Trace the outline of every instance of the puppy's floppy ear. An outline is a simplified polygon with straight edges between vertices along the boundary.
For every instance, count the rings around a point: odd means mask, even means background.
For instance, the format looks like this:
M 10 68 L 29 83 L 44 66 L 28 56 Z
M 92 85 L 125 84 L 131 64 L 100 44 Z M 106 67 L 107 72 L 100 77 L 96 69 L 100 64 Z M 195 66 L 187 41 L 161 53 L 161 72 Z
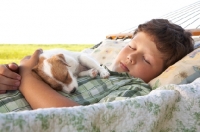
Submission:
M 72 81 L 72 80 L 69 74 L 68 70 L 66 66 L 69 66 L 66 62 L 63 54 L 58 54 L 53 56 L 49 59 L 48 60 L 48 61 L 51 65 L 51 72 L 55 79 L 56 79 L 64 83 L 68 83 Z
M 58 61 L 59 60 L 65 65 L 69 67 L 70 67 L 66 62 L 65 58 L 63 54 L 58 54 L 54 56 L 57 57 Z

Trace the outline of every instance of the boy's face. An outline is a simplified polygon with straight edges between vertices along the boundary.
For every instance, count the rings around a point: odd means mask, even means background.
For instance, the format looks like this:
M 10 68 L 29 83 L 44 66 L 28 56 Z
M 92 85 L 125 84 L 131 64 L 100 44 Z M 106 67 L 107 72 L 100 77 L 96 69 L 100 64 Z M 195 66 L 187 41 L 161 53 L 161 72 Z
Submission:
M 143 32 L 138 32 L 127 46 L 122 49 L 118 55 L 113 65 L 113 71 L 122 72 L 126 72 L 130 75 L 135 77 L 143 79 L 146 82 L 148 82 L 157 76 L 163 71 L 164 63 L 163 61 L 161 52 L 157 49 L 156 45 L 152 40 L 149 35 Z

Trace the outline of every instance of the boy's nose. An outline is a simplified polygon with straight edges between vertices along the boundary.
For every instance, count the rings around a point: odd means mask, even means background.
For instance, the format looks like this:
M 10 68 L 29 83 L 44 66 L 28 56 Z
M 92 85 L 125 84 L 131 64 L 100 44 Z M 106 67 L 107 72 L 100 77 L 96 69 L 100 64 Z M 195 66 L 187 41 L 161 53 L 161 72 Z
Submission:
M 135 64 L 136 62 L 136 55 L 132 54 L 130 54 L 127 56 L 127 60 L 132 64 Z

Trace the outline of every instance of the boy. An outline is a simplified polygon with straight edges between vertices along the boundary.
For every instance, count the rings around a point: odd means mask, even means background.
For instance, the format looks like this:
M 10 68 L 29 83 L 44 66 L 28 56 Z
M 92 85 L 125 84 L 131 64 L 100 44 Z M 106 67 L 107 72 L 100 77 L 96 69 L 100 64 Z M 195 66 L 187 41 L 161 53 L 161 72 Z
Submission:
M 116 59 L 113 65 L 113 71 L 122 72 L 127 72 L 131 75 L 142 79 L 148 83 L 152 79 L 159 75 L 162 72 L 169 66 L 173 64 L 182 58 L 193 50 L 193 40 L 190 33 L 185 31 L 183 28 L 164 19 L 154 19 L 144 24 L 140 24 L 134 33 L 134 37 L 130 43 L 125 48 L 121 50 Z
M 171 23 L 167 20 L 163 19 L 154 19 L 138 26 L 130 43 L 120 51 L 114 62 L 113 69 L 111 70 L 121 73 L 125 72 L 134 77 L 140 78 L 146 82 L 146 83 L 157 76 L 169 66 L 173 64 L 189 53 L 193 50 L 193 41 L 190 33 L 185 31 L 184 29 L 177 25 Z M 40 55 L 41 50 L 37 50 L 31 57 L 26 57 L 21 61 L 20 66 L 21 84 L 19 89 L 25 97 L 33 109 L 39 108 L 58 107 L 67 107 L 79 105 L 79 104 L 63 96 L 55 91 L 42 81 L 40 79 L 36 74 L 30 70 L 37 64 L 39 53 Z

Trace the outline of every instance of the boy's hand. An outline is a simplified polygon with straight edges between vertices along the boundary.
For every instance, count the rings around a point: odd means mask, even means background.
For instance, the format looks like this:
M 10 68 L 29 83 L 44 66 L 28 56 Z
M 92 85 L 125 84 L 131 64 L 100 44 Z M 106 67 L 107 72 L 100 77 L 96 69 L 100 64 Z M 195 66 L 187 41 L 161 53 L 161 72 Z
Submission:
M 23 58 L 20 62 L 20 72 L 19 70 L 20 75 L 21 75 L 31 72 L 34 66 L 36 66 L 39 60 L 39 55 L 43 52 L 41 51 L 43 50 L 39 49 L 35 51 L 32 56 L 27 56 Z
M 5 93 L 7 89 L 8 90 L 14 90 L 18 89 L 18 88 L 20 84 L 21 77 L 18 73 L 19 68 L 17 64 L 15 63 L 9 63 L 11 64 L 0 65 L 0 94 Z

